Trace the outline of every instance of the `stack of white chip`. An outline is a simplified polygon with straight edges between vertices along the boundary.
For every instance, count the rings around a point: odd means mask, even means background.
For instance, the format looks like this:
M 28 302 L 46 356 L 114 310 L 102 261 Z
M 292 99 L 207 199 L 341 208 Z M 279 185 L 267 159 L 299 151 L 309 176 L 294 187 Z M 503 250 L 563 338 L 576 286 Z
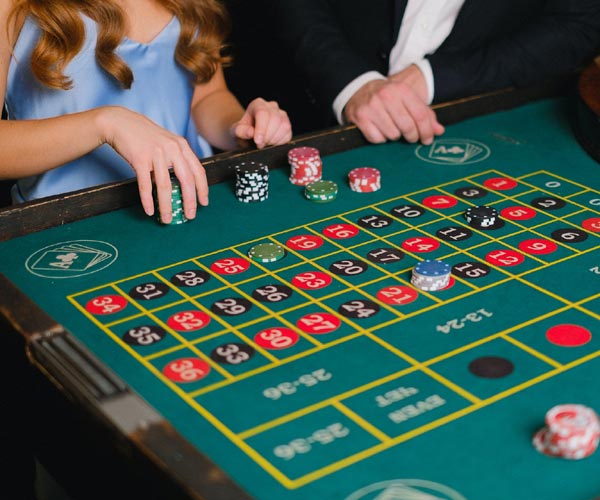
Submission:
M 424 260 L 426 261 L 419 262 L 412 271 L 411 283 L 416 287 L 424 291 L 434 291 L 442 289 L 449 285 L 451 274 L 451 268 L 447 263 L 437 260 Z
M 238 200 L 245 203 L 264 201 L 268 198 L 269 176 L 269 168 L 265 164 L 249 161 L 251 162 L 243 162 L 235 166 L 236 178 L 235 194 Z

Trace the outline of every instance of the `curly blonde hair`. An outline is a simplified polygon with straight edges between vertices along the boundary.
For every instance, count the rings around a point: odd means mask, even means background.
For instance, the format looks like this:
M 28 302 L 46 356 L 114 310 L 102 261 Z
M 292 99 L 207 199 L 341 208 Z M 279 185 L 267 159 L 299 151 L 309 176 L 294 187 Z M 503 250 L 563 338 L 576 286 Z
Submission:
M 39 24 L 42 34 L 32 54 L 32 70 L 37 79 L 50 88 L 65 89 L 72 88 L 72 82 L 64 73 L 65 68 L 82 48 L 85 36 L 85 29 L 80 14 L 85 14 L 99 25 L 96 49 L 96 58 L 100 66 L 117 80 L 123 88 L 130 88 L 134 78 L 131 68 L 114 52 L 125 36 L 125 14 L 115 0 L 16 0 L 11 15 L 12 20 L 32 16 Z M 181 31 L 175 52 L 176 61 L 195 75 L 196 83 L 204 83 L 210 80 L 220 65 L 227 65 L 231 59 L 223 53 L 230 25 L 227 13 L 219 0 L 157 0 L 161 5 L 179 19 Z

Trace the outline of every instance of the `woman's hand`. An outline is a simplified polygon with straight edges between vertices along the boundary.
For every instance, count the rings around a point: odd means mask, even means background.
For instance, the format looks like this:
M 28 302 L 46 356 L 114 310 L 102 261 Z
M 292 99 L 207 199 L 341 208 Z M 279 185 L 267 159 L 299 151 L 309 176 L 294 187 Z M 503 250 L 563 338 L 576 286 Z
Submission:
M 136 173 L 141 201 L 146 214 L 154 215 L 153 182 L 156 186 L 157 197 L 161 221 L 165 223 L 172 222 L 170 167 L 180 183 L 185 215 L 189 220 L 195 218 L 198 202 L 203 206 L 208 205 L 208 185 L 204 168 L 185 139 L 162 128 L 143 115 L 121 107 L 107 107 L 100 115 L 100 126 L 104 132 L 104 141 L 115 149 L 131 166 Z
M 279 107 L 278 103 L 274 101 L 266 101 L 261 98 L 255 98 L 247 107 L 241 119 L 232 126 L 233 134 L 237 139 L 242 141 L 242 145 L 246 145 L 243 141 L 253 141 L 259 149 L 271 145 L 277 145 L 284 144 L 290 141 L 292 137 L 292 128 L 287 113 Z

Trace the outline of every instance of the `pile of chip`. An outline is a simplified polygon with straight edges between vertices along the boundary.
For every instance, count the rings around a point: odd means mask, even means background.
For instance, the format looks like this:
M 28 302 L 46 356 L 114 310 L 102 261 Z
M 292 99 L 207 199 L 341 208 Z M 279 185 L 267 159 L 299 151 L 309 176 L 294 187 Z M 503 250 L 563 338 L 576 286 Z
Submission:
M 268 263 L 277 261 L 283 258 L 286 254 L 284 247 L 272 242 L 267 242 L 255 245 L 248 250 L 248 255 L 253 261 L 261 263 Z
M 494 207 L 484 206 L 475 206 L 467 209 L 464 214 L 466 220 L 472 227 L 479 228 L 485 228 L 493 226 L 496 222 L 498 215 L 498 211 Z
M 172 216 L 172 221 L 166 225 L 173 225 L 182 224 L 188 221 L 184 214 L 183 201 L 182 199 L 180 183 L 176 177 L 171 176 L 171 194 Z M 161 219 L 160 212 L 158 208 L 158 204 L 156 203 L 155 214 L 156 212 L 157 219 L 160 223 L 165 224 Z M 156 201 L 158 198 L 155 193 L 154 198 Z
M 442 289 L 449 285 L 451 274 L 451 267 L 445 262 L 437 260 L 425 260 L 420 262 L 413 268 L 411 280 L 411 284 L 420 289 L 426 291 L 434 291 Z
M 305 197 L 310 200 L 316 202 L 327 202 L 336 199 L 338 191 L 338 187 L 335 182 L 328 180 L 321 180 L 312 182 L 305 187 Z
M 238 200 L 245 203 L 263 201 L 268 198 L 269 167 L 261 163 L 249 161 L 241 163 L 235 166 L 236 178 L 235 193 Z
M 596 413 L 589 407 L 577 404 L 562 404 L 551 408 L 546 414 L 545 418 L 546 426 L 537 431 L 533 438 L 533 445 L 540 452 L 549 456 L 578 460 L 590 456 L 597 448 L 600 436 L 600 422 Z
M 322 162 L 319 150 L 312 147 L 297 147 L 288 151 L 288 161 L 291 167 L 289 180 L 293 184 L 301 186 L 305 186 L 310 183 L 322 179 Z
M 348 175 L 349 186 L 353 191 L 362 193 L 369 192 L 373 192 L 379 190 L 381 187 L 381 175 L 378 169 L 371 167 L 359 167 L 350 171 Z

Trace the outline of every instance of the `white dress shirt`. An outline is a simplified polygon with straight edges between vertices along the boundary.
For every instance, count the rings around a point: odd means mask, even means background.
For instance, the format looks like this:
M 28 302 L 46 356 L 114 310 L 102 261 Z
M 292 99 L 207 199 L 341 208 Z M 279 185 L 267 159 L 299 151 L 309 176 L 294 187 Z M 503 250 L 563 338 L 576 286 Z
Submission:
M 450 33 L 454 25 L 459 12 L 465 0 L 407 0 L 407 5 L 400 28 L 398 37 L 389 57 L 388 75 L 399 72 L 413 64 L 417 65 L 425 77 L 428 91 L 428 104 L 432 103 L 434 96 L 434 80 L 432 71 L 429 61 L 425 59 L 426 55 L 434 52 L 444 41 Z M 345 106 L 355 92 L 367 82 L 378 79 L 387 79 L 384 75 L 374 70 L 361 75 L 348 84 L 335 99 L 333 105 L 334 112 L 340 124 L 344 122 L 342 113 Z

